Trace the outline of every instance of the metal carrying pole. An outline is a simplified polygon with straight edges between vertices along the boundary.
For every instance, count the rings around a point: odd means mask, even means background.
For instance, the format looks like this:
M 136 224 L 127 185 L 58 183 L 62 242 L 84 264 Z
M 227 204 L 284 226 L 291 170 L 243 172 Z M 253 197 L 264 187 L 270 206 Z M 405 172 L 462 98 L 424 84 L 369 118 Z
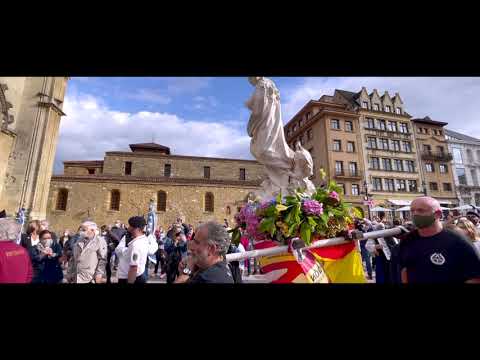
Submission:
M 398 235 L 408 230 L 402 227 L 394 227 L 396 228 L 363 233 L 357 230 L 353 239 L 346 239 L 343 237 L 339 237 L 314 241 L 310 246 L 307 246 L 300 249 L 304 250 L 318 248 L 348 243 L 352 241 L 380 238 Z M 240 261 L 249 258 L 253 258 L 277 255 L 288 252 L 288 246 L 286 245 L 265 249 L 248 251 L 241 253 L 235 253 L 226 255 L 227 262 L 236 261 Z

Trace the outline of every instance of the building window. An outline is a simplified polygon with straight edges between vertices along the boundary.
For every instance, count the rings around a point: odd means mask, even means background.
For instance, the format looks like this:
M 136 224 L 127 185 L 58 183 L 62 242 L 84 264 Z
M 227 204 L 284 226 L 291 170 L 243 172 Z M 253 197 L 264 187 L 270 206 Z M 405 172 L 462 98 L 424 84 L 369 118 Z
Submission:
M 95 174 L 95 169 L 89 168 L 88 170 L 88 174 L 91 174 L 89 175 L 94 174 Z
M 204 166 L 204 178 L 206 179 L 210 179 L 210 167 L 206 166 Z
M 392 169 L 392 166 L 391 159 L 387 158 L 383 158 L 382 160 L 383 164 L 383 169 L 389 171 L 393 170 Z
M 476 153 L 477 161 L 479 161 L 480 163 L 480 150 L 477 150 Z
M 309 129 L 307 132 L 307 136 L 308 140 L 311 140 L 313 137 L 313 133 L 312 129 Z
M 385 132 L 386 128 L 386 121 L 384 120 L 378 120 L 379 128 L 380 130 L 384 130 Z
M 355 162 L 350 162 L 349 164 L 350 176 L 358 176 L 358 170 L 357 163 Z
M 425 164 L 426 172 L 430 172 L 430 173 L 434 172 L 434 167 L 433 163 L 427 163 Z
M 400 123 L 400 132 L 403 133 L 408 133 L 408 125 L 405 123 Z
M 207 192 L 205 195 L 205 212 L 214 212 L 214 196 L 211 192 Z
M 402 112 L 400 107 L 396 107 L 396 114 L 400 114 L 401 116 Z
M 60 189 L 58 192 L 58 194 L 56 206 L 56 210 L 66 211 L 67 207 L 68 197 L 68 190 L 66 189 Z
M 455 163 L 463 164 L 463 160 L 462 153 L 460 148 L 453 148 L 453 156 Z
M 364 101 L 363 103 L 362 101 L 362 108 L 367 109 L 368 109 L 368 102 Z
M 408 180 L 409 190 L 409 192 L 417 192 L 417 181 L 415 180 Z
M 473 183 L 474 186 L 478 186 L 478 181 L 477 174 L 475 169 L 470 169 L 471 175 L 471 176 Z
M 439 190 L 438 189 L 438 184 L 435 182 L 430 182 L 429 184 L 430 190 L 435 191 Z
M 394 159 L 394 168 L 396 171 L 400 171 L 403 172 L 403 161 L 399 159 Z
M 376 111 L 380 111 L 380 109 L 379 104 L 375 103 L 374 106 L 374 110 Z
M 391 112 L 391 106 L 387 105 L 385 107 L 385 111 L 387 112 Z
M 110 210 L 119 211 L 120 203 L 120 191 L 118 190 L 113 190 L 111 191 Z
M 400 141 L 398 140 L 392 140 L 393 148 L 394 151 L 399 152 L 401 151 L 400 146 Z
M 467 185 L 467 182 L 465 170 L 464 168 L 457 167 L 456 170 L 456 174 L 458 178 L 459 184 L 463 185 Z
M 404 151 L 408 153 L 412 152 L 411 143 L 407 141 L 403 141 L 402 144 L 403 142 Z
M 429 134 L 429 129 L 428 128 L 424 128 L 424 132 L 425 134 Z
M 381 138 L 380 140 L 379 138 L 379 148 L 385 150 L 389 150 L 389 143 L 388 139 Z
M 393 121 L 389 121 L 387 124 L 387 129 L 390 131 L 395 132 L 399 131 L 397 129 L 397 123 Z
M 304 124 L 304 119 L 300 119 L 299 124 L 299 128 L 301 128 Z
M 246 180 L 246 173 L 245 168 L 240 168 L 240 174 L 239 179 L 242 180 Z
M 293 131 L 294 133 L 297 129 L 298 128 L 296 122 L 293 127 Z
M 441 136 L 443 135 L 442 130 L 438 130 L 438 135 Z
M 171 164 L 165 164 L 164 169 L 164 176 L 166 177 L 170 177 L 171 175 Z
M 333 151 L 341 151 L 341 140 L 333 140 Z
M 405 160 L 406 166 L 408 172 L 415 172 L 415 168 L 414 161 L 412 160 Z
M 372 181 L 373 189 L 373 190 L 378 191 L 382 191 L 383 187 L 382 186 L 382 179 L 380 178 L 372 178 L 373 182 Z
M 309 120 L 311 116 L 311 113 L 309 112 L 307 112 L 305 117 L 307 121 L 308 120 Z
M 406 181 L 402 179 L 398 179 L 400 180 L 397 180 L 397 191 L 404 192 L 406 192 Z
M 341 183 L 336 184 L 340 187 L 341 187 L 342 194 L 346 195 L 344 194 L 346 194 L 345 189 L 345 184 Z
M 343 175 L 344 171 L 343 170 L 343 161 L 336 161 L 335 164 L 335 171 L 336 175 Z
M 471 150 L 469 149 L 466 150 L 468 162 L 471 163 L 473 162 L 473 154 Z
M 166 192 L 161 190 L 157 192 L 157 211 L 160 212 L 165 212 L 166 210 L 166 201 L 167 199 Z
M 367 140 L 367 145 L 369 149 L 377 149 L 377 139 L 374 137 L 368 137 Z
M 340 121 L 337 119 L 332 119 L 331 122 L 331 128 L 334 129 L 340 129 Z
M 425 145 L 424 143 L 423 147 L 423 151 L 426 153 L 431 153 L 431 146 L 429 145 Z
M 359 186 L 358 184 L 352 184 L 351 191 L 352 189 L 352 194 L 353 196 L 357 196 L 360 195 Z
M 444 147 L 442 146 L 437 146 L 437 149 L 438 153 L 443 155 L 444 153 Z
M 353 132 L 353 123 L 350 121 L 345 121 L 345 131 L 349 132 Z
M 371 168 L 375 170 L 379 170 L 380 169 L 380 165 L 379 158 L 377 157 L 371 157 L 370 161 L 371 165 Z
M 451 183 L 443 183 L 443 190 L 446 191 L 452 191 L 452 187 Z
M 439 168 L 440 173 L 448 173 L 448 168 L 447 164 L 441 164 L 440 163 Z
M 125 163 L 125 175 L 131 175 L 132 171 L 132 162 L 128 162 L 130 161 L 126 162 Z
M 421 135 L 422 131 L 422 128 L 418 127 L 420 128 L 417 128 L 417 133 L 420 133 Z
M 367 128 L 374 129 L 375 129 L 375 122 L 373 118 L 367 118 Z
M 351 141 L 347 142 L 347 152 L 355 152 L 355 143 L 353 142 L 349 142 Z
M 385 179 L 386 190 L 389 191 L 394 192 L 395 190 L 394 179 Z

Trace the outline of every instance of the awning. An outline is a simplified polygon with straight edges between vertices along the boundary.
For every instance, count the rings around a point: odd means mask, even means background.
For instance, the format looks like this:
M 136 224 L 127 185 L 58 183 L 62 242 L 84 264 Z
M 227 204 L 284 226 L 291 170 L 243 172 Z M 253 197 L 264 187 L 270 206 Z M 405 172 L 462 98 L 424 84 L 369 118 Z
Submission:
M 407 206 L 411 205 L 411 201 L 407 200 L 399 200 L 389 199 L 388 201 L 392 204 L 398 206 Z
M 381 207 L 375 207 L 370 210 L 373 212 L 390 212 L 393 210 Z

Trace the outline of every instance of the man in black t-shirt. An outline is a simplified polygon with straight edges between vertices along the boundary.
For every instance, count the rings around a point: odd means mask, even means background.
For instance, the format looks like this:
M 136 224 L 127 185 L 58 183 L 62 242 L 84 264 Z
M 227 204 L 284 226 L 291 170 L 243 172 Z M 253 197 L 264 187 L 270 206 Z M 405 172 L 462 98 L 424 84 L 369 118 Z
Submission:
M 470 242 L 460 234 L 443 229 L 441 221 L 442 213 L 438 201 L 430 197 L 419 197 L 412 202 L 411 207 L 413 222 L 417 229 L 408 234 L 400 243 L 399 254 L 399 263 L 403 283 L 456 283 L 471 282 L 480 283 L 480 259 Z
M 179 266 L 179 275 L 175 282 L 178 283 L 226 283 L 233 284 L 234 282 L 232 274 L 225 261 L 225 257 L 230 244 L 230 238 L 224 226 L 213 221 L 211 222 L 203 223 L 196 229 L 194 238 L 188 242 L 188 250 L 189 254 L 186 261 L 182 261 Z

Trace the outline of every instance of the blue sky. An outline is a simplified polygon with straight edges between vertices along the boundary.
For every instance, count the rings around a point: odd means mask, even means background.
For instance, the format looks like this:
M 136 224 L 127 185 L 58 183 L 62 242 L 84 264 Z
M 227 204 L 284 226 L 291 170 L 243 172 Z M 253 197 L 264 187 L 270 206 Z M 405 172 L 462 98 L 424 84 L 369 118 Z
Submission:
M 68 83 L 64 109 L 67 116 L 62 119 L 54 169 L 55 174 L 61 173 L 63 169 L 62 162 L 66 160 L 102 160 L 105 151 L 122 150 L 129 151 L 128 144 L 140 142 L 156 142 L 170 147 L 173 154 L 228 157 L 250 159 L 249 140 L 246 131 L 249 113 L 244 104 L 254 90 L 245 77 L 204 77 L 194 78 L 176 77 L 166 78 L 74 77 Z M 281 93 L 283 120 L 285 124 L 309 99 L 317 99 L 324 94 L 332 94 L 335 88 L 358 92 L 364 85 L 370 93 L 375 88 L 382 94 L 386 89 L 392 95 L 399 92 L 409 113 L 415 117 L 429 116 L 433 119 L 448 122 L 450 129 L 480 137 L 480 123 L 478 119 L 478 105 L 480 101 L 480 78 L 444 78 L 316 77 L 303 78 L 297 77 L 272 77 Z

